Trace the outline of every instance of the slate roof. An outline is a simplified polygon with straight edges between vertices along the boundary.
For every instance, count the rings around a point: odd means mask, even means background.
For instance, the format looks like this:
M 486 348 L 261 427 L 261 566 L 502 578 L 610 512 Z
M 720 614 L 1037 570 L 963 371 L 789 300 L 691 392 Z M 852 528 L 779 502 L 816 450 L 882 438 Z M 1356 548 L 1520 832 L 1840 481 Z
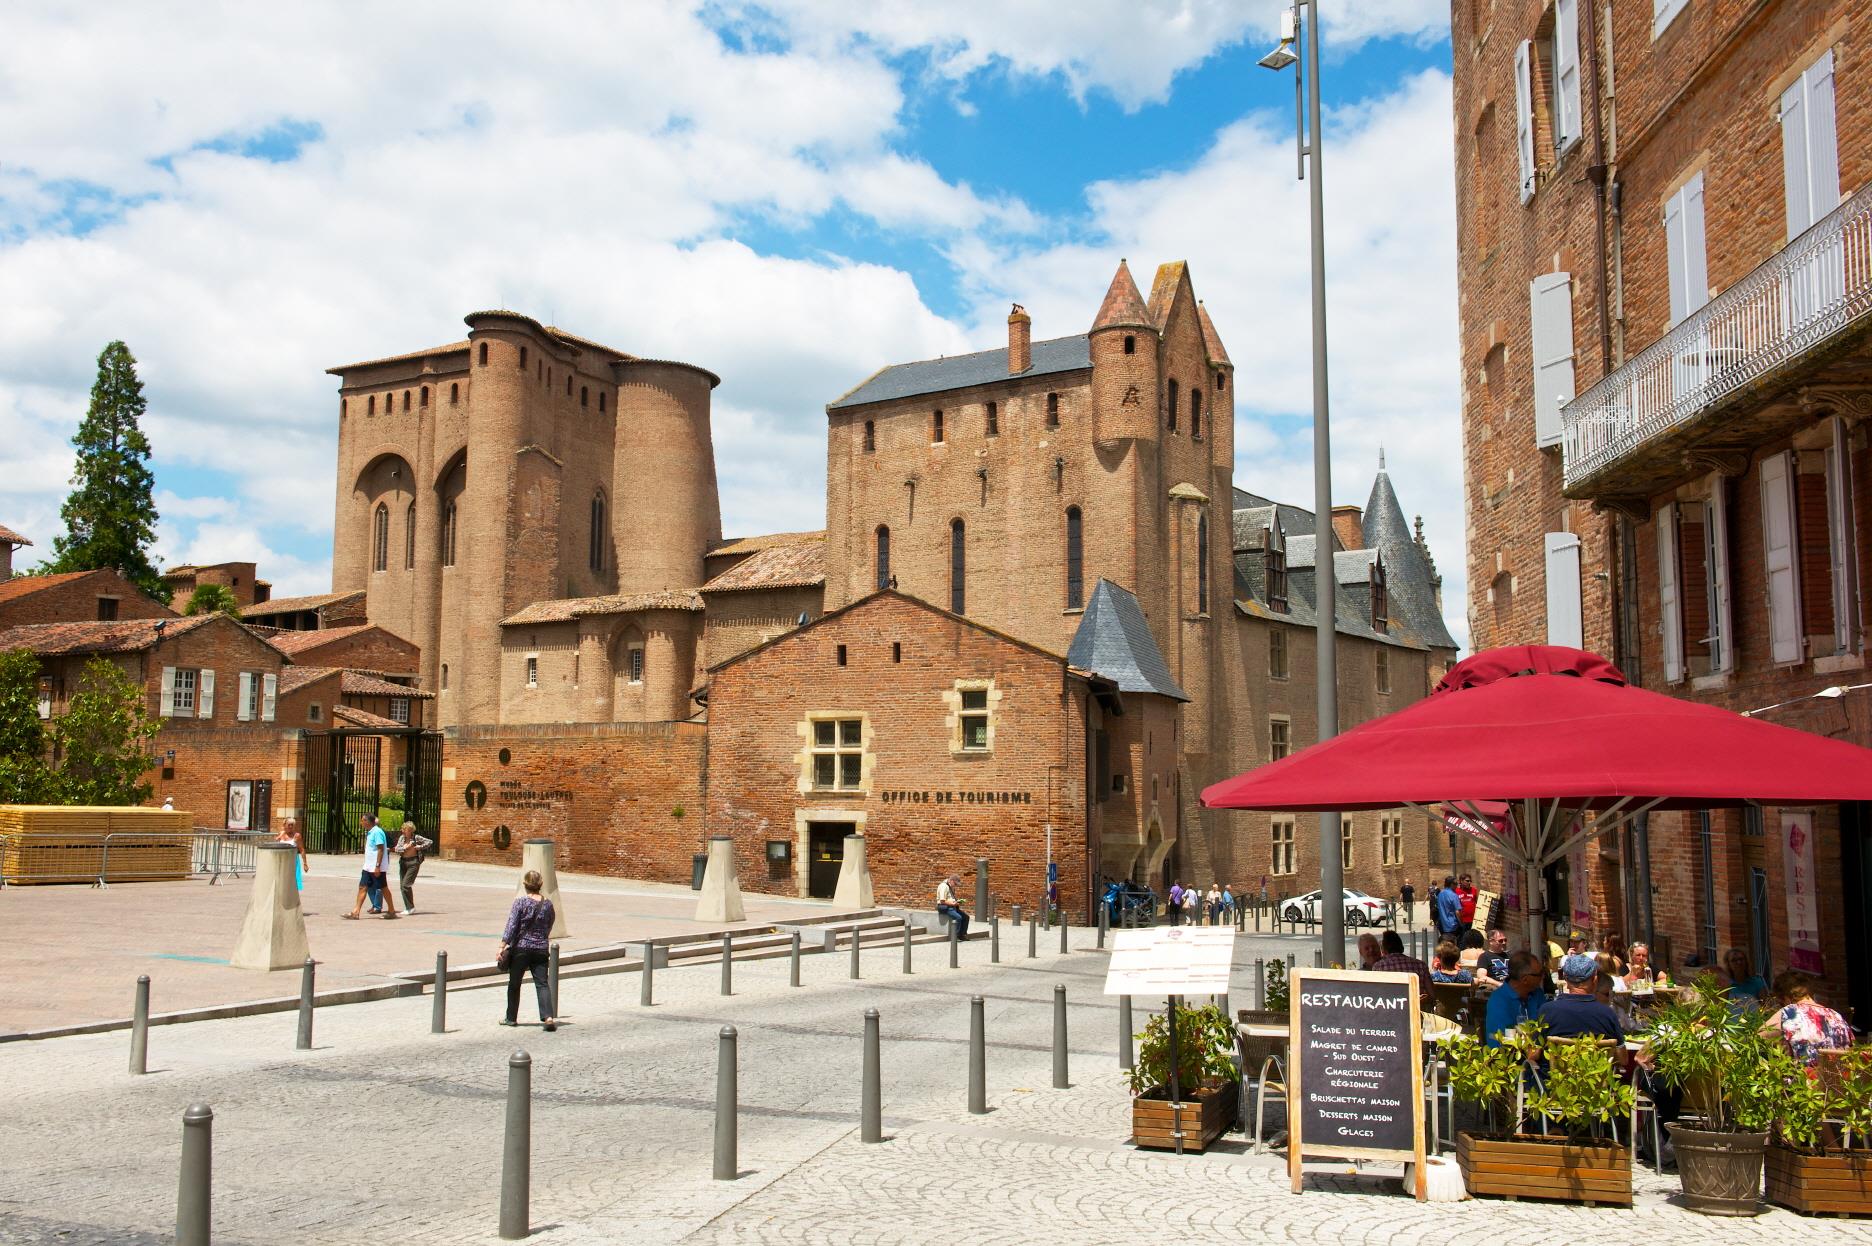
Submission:
M 825 581 L 824 540 L 820 538 L 789 545 L 777 545 L 758 551 L 702 585 L 701 591 L 705 593 L 822 586 Z
M 1120 691 L 1158 694 L 1180 701 L 1191 700 L 1173 678 L 1134 594 L 1101 578 L 1096 585 L 1068 649 L 1067 660 L 1071 666 L 1095 673 L 1115 683 Z
M 501 626 L 565 622 L 582 617 L 630 613 L 651 610 L 673 610 L 698 611 L 703 609 L 702 600 L 696 592 L 688 590 L 669 590 L 640 594 L 595 596 L 548 600 L 537 602 L 502 620 Z
M 1386 585 L 1390 610 L 1434 647 L 1457 647 L 1436 605 L 1435 596 L 1440 579 L 1429 560 L 1425 547 L 1419 544 L 1405 518 L 1381 458 L 1380 465 L 1363 517 L 1365 543 L 1382 551 L 1387 575 Z
M 1085 369 L 1091 367 L 1089 334 L 1032 342 L 1030 369 L 1020 374 L 1010 374 L 1006 347 L 967 354 L 886 366 L 827 406 L 828 411 L 926 394 L 932 394 L 1010 379 L 1014 375 L 1025 378 Z
M 0 525 L 0 543 L 6 543 L 18 546 L 29 546 L 33 544 L 30 540 L 21 534 L 3 525 Z
M 272 599 L 242 609 L 242 618 L 249 619 L 271 615 L 317 610 L 330 605 L 362 598 L 365 594 L 364 590 L 354 590 L 349 592 L 337 592 L 324 594 Z
M 196 616 L 161 619 L 68 622 L 21 625 L 0 632 L 0 651 L 25 648 L 41 656 L 58 656 L 139 652 L 153 647 L 161 639 L 169 639 L 207 625 L 222 615 L 205 614 Z

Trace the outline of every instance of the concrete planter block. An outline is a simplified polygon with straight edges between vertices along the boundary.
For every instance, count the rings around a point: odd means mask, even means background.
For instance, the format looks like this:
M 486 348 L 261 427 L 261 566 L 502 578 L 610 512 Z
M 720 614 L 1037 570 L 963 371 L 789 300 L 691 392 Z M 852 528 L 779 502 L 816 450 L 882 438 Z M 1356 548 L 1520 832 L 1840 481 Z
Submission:
M 556 874 L 556 844 L 552 839 L 534 838 L 524 841 L 522 864 L 516 884 L 515 897 L 525 894 L 523 878 L 528 871 L 537 870 L 542 878 L 541 896 L 553 903 L 554 923 L 550 933 L 551 939 L 560 939 L 568 936 L 569 932 L 565 908 L 560 896 Z
M 229 962 L 235 967 L 270 971 L 301 968 L 309 954 L 303 911 L 295 882 L 294 861 L 296 850 L 287 843 L 264 843 L 258 845 L 255 879 L 246 914 Z
M 834 905 L 848 910 L 867 909 L 873 907 L 873 887 L 866 854 L 866 841 L 862 835 L 850 835 L 844 838 L 844 856 L 834 898 Z
M 712 922 L 740 922 L 745 920 L 745 910 L 739 886 L 733 839 L 727 836 L 717 836 L 710 839 L 708 847 L 708 859 L 696 913 L 696 920 Z

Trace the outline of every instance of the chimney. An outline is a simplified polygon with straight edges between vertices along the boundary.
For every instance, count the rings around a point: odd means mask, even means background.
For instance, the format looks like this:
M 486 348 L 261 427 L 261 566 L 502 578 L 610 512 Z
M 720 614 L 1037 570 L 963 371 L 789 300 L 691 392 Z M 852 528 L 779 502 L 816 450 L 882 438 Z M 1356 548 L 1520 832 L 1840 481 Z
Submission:
M 1031 318 L 1020 304 L 1014 304 L 1008 318 L 1008 368 L 1011 375 L 1022 374 L 1031 369 Z
M 1343 548 L 1349 551 L 1365 548 L 1362 524 L 1362 509 L 1354 505 L 1339 505 L 1333 507 L 1331 515 L 1333 529 Z

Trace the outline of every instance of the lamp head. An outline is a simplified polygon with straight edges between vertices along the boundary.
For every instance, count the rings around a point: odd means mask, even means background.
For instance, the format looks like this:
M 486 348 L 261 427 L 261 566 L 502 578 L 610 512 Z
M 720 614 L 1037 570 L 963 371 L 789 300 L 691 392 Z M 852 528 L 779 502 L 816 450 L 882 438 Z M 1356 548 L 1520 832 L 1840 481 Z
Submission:
M 1288 42 L 1283 41 L 1274 49 L 1262 57 L 1258 62 L 1261 67 L 1276 71 L 1282 70 L 1294 64 L 1298 59 Z

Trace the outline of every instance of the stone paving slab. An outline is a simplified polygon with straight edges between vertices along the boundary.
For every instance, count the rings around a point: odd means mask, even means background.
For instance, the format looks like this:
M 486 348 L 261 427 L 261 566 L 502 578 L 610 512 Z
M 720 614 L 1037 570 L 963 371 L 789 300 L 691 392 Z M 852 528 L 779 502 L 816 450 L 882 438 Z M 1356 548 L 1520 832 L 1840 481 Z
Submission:
M 1675 1181 L 1639 1172 L 1637 1205 L 1629 1211 L 1488 1200 L 1421 1206 L 1399 1192 L 1395 1172 L 1313 1164 L 1306 1194 L 1290 1194 L 1280 1156 L 1251 1157 L 1239 1138 L 1206 1155 L 1177 1158 L 1128 1146 L 1128 1106 L 1115 1062 L 1117 1001 L 1099 994 L 1106 961 L 1075 931 L 1075 951 L 989 965 L 986 945 L 967 945 L 954 972 L 940 944 L 916 948 L 916 973 L 902 976 L 896 948 L 867 952 L 855 983 L 843 955 L 805 958 L 802 989 L 789 988 L 785 960 L 738 964 L 733 997 L 721 997 L 714 965 L 660 971 L 656 1005 L 640 1009 L 634 975 L 568 981 L 559 1033 L 498 1027 L 499 988 L 451 991 L 450 1034 L 429 1035 L 429 999 L 396 999 L 319 1012 L 314 1051 L 294 1052 L 291 1015 L 228 1019 L 152 1031 L 150 1077 L 125 1073 L 126 1035 L 88 1035 L 5 1047 L 7 1164 L 0 1166 L 0 1244 L 159 1241 L 172 1223 L 182 1110 L 197 1099 L 214 1106 L 217 1242 L 494 1242 L 506 1057 L 518 1045 L 534 1056 L 532 1219 L 539 1242 L 1056 1243 L 1124 1243 L 1228 1237 L 1337 1246 L 1562 1243 L 1580 1246 L 1666 1239 L 1688 1244 L 1791 1240 L 1872 1244 L 1872 1226 L 1770 1213 L 1750 1222 L 1700 1218 L 1671 1202 Z M 740 1180 L 709 1180 L 716 1034 L 724 1023 L 740 1030 Z M 867 1007 L 881 1011 L 886 1143 L 866 1146 L 857 1140 L 859 1032 Z M 990 1115 L 965 1112 L 968 1000 L 986 998 Z M 1050 1088 L 1051 997 L 1056 981 L 1069 987 L 1072 1087 Z M 1254 947 L 1238 944 L 1237 982 Z

